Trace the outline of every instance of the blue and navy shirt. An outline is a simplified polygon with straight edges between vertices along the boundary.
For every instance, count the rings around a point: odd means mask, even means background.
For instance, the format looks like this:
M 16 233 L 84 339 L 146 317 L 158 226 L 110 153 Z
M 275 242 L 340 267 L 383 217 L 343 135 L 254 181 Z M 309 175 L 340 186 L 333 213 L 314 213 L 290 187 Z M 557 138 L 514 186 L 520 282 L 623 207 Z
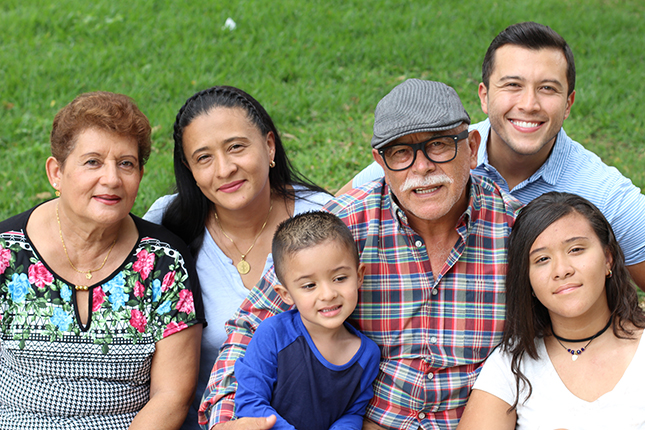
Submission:
M 348 330 L 361 339 L 361 346 L 352 359 L 344 365 L 335 365 L 327 361 L 318 350 L 306 329 L 296 309 L 266 319 L 258 328 L 249 345 L 245 356 L 238 359 L 235 364 L 235 373 L 238 383 L 238 391 L 235 399 L 236 415 L 240 417 L 266 417 L 275 413 L 279 419 L 273 429 L 309 429 L 314 430 L 343 429 L 361 429 L 366 407 L 373 395 L 372 384 L 379 370 L 380 351 L 377 345 L 349 324 L 344 323 Z

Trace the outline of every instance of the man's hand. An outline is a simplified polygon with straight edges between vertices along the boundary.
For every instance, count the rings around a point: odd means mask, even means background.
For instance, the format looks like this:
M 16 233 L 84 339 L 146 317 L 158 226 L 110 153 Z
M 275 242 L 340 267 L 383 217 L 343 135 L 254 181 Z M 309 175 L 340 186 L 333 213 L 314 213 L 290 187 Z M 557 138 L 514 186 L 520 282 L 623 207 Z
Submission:
M 363 422 L 362 430 L 387 430 L 370 420 L 366 418 L 365 418 Z
M 212 427 L 211 430 L 269 430 L 276 424 L 276 416 L 272 415 L 268 417 L 256 418 L 242 418 L 218 424 Z

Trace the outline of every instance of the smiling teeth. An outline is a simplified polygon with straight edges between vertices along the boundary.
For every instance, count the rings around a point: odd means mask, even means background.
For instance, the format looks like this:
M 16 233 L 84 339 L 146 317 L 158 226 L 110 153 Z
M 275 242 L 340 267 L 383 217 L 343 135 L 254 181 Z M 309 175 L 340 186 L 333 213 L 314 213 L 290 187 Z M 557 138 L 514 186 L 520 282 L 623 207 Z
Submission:
M 329 312 L 334 311 L 340 308 L 340 306 L 337 306 L 333 308 L 322 309 L 320 312 L 325 313 Z
M 529 128 L 536 127 L 540 125 L 540 123 L 533 122 L 529 122 L 521 121 L 511 120 L 514 124 L 520 127 Z
M 414 189 L 415 193 L 420 194 L 430 193 L 435 191 L 440 187 L 433 187 L 435 188 L 427 189 Z

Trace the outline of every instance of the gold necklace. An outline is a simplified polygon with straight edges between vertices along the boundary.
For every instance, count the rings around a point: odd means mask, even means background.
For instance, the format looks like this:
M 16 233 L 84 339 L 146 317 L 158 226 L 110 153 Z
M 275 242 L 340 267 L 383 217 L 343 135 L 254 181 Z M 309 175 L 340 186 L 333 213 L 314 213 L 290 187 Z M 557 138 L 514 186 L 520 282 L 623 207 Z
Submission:
M 113 242 L 109 249 L 107 254 L 100 267 L 95 269 L 91 269 L 86 271 L 82 271 L 76 268 L 69 257 L 68 253 L 63 237 L 59 216 L 59 209 L 58 211 L 59 202 L 57 202 L 56 207 L 56 218 L 58 226 L 60 239 L 67 259 L 70 265 L 76 272 L 84 274 L 89 281 L 92 277 L 92 271 L 98 271 L 102 269 L 106 263 L 112 250 L 116 242 L 116 238 Z M 79 285 L 75 285 L 75 289 L 84 291 L 88 290 L 89 286 Z
M 236 245 L 232 238 L 225 232 L 220 222 L 216 210 L 214 213 L 215 219 L 225 237 L 229 239 L 235 248 L 241 255 L 241 261 L 236 265 L 238 272 L 242 275 L 248 274 L 251 268 L 249 263 L 245 259 L 245 258 L 253 248 L 257 240 L 262 233 L 268 222 L 269 217 L 272 209 L 272 202 L 266 219 L 262 226 L 260 231 L 256 236 L 251 245 L 246 252 L 247 253 L 242 253 Z

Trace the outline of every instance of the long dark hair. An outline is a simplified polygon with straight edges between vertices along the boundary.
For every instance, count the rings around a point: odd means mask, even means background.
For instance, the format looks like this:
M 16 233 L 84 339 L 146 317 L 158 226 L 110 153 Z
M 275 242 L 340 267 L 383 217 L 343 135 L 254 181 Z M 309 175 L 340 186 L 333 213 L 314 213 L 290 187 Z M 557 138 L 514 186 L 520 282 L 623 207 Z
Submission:
M 296 197 L 291 185 L 300 185 L 313 192 L 327 192 L 310 181 L 294 168 L 287 157 L 279 134 L 270 116 L 258 101 L 245 92 L 237 88 L 228 86 L 215 86 L 208 89 L 200 91 L 190 97 L 180 109 L 175 119 L 173 136 L 175 144 L 174 149 L 174 166 L 177 196 L 170 204 L 164 214 L 162 224 L 181 238 L 189 245 L 193 254 L 197 253 L 201 247 L 206 220 L 214 204 L 204 195 L 197 185 L 193 176 L 187 165 L 183 147 L 183 130 L 198 116 L 208 114 L 211 110 L 219 107 L 244 109 L 248 118 L 265 137 L 271 131 L 275 138 L 274 167 L 269 170 L 269 180 L 272 193 L 294 201 Z
M 605 279 L 605 288 L 609 310 L 613 319 L 612 328 L 615 335 L 620 338 L 628 338 L 634 333 L 624 325 L 628 322 L 639 328 L 645 327 L 645 316 L 639 306 L 637 294 L 632 284 L 630 275 L 625 265 L 624 255 L 608 222 L 601 212 L 589 201 L 579 196 L 567 193 L 549 192 L 535 199 L 522 209 L 515 222 L 508 243 L 508 261 L 506 281 L 506 316 L 502 346 L 512 357 L 511 367 L 515 376 L 517 396 L 511 410 L 518 405 L 521 381 L 528 389 L 527 399 L 531 394 L 531 384 L 519 368 L 525 354 L 537 360 L 538 356 L 535 340 L 552 334 L 551 321 L 547 308 L 533 295 L 529 275 L 529 252 L 537 237 L 548 227 L 556 221 L 572 213 L 580 214 L 588 221 L 604 248 L 612 257 L 612 276 Z

